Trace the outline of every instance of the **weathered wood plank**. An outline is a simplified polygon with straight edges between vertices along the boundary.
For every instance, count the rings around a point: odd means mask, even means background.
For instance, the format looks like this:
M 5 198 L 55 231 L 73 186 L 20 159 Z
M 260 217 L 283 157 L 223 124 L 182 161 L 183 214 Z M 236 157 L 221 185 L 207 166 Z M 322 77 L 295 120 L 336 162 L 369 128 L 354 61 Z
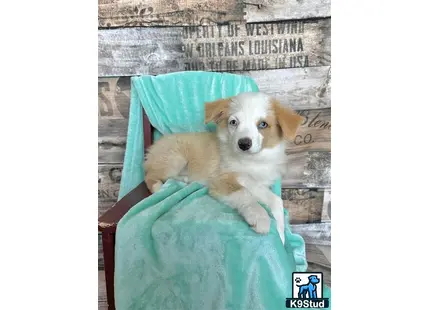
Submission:
M 231 0 L 200 0 L 180 1 L 176 0 L 170 1 L 140 0 L 99 0 L 98 13 L 99 28 L 150 26 L 180 26 L 221 24 L 244 21 L 249 22 L 259 22 L 326 17 L 330 16 L 330 0 L 303 0 L 297 1 L 275 0 L 251 0 L 247 1 Z
M 244 13 L 245 11 L 245 18 L 247 22 L 259 22 L 283 20 L 329 17 L 331 14 L 330 12 L 331 0 L 299 0 L 295 1 L 281 0 L 247 0 L 245 3 Z
M 285 68 L 308 67 L 320 66 L 329 64 L 326 60 L 330 54 L 330 46 L 326 44 L 330 36 L 330 20 L 308 20 L 306 21 L 285 21 L 274 23 L 250 24 L 236 24 L 214 27 L 184 27 L 183 31 L 185 54 L 185 70 L 230 71 L 253 70 L 261 70 Z
M 108 310 L 107 297 L 106 292 L 105 275 L 103 270 L 99 270 L 98 273 L 98 309 L 101 310 Z
M 331 152 L 302 152 L 300 153 L 296 153 L 288 154 L 287 172 L 282 181 L 282 186 L 288 188 L 290 187 L 295 188 L 331 188 Z
M 122 163 L 124 159 L 128 121 L 116 119 L 117 120 L 102 119 L 104 120 L 99 120 L 99 127 L 98 150 L 98 159 L 99 163 Z
M 127 131 L 130 103 L 130 77 L 116 77 L 114 78 L 99 78 L 98 83 L 98 104 L 99 108 L 98 127 L 98 132 L 99 162 L 107 162 L 118 163 L 123 162 L 126 142 Z
M 330 19 L 320 19 L 318 20 L 284 21 L 273 23 L 217 25 L 204 26 L 157 28 L 129 28 L 106 30 L 99 30 L 99 77 L 106 76 L 124 76 L 146 74 L 157 74 L 170 72 L 199 70 L 210 71 L 236 71 L 259 70 L 306 67 L 314 67 L 330 65 Z
M 306 244 L 329 246 L 331 245 L 331 222 L 327 222 L 323 223 L 298 224 L 291 225 L 292 231 L 300 235 L 304 238 Z
M 297 112 L 304 117 L 304 121 L 298 130 L 295 139 L 292 141 L 287 142 L 286 149 L 286 153 L 291 153 L 307 151 L 331 151 L 331 108 L 327 109 L 303 110 L 298 110 Z
M 317 67 L 286 69 L 235 72 L 252 77 L 258 85 L 260 90 L 277 99 L 283 104 L 287 105 L 297 110 L 325 108 L 331 107 L 331 75 L 329 66 Z M 130 77 L 112 77 L 110 78 L 99 78 L 98 84 L 99 102 L 99 118 L 108 119 L 128 119 L 129 112 L 130 92 Z
M 99 8 L 98 19 L 100 28 L 107 27 L 125 27 L 148 26 L 171 26 L 202 25 L 240 21 L 244 21 L 243 5 L 242 1 L 232 0 L 195 0 L 181 1 L 177 0 L 169 1 L 147 0 L 99 0 Z
M 99 118 L 108 119 L 128 119 L 129 114 L 130 92 L 131 88 L 130 83 L 130 77 L 114 77 L 110 78 L 98 78 L 98 94 L 99 114 Z
M 327 268 L 331 268 L 331 245 L 316 245 L 308 243 L 306 245 L 306 251 L 307 261 Z
M 282 198 L 284 202 L 284 207 L 288 210 L 290 222 L 290 224 L 299 224 L 321 222 L 321 217 L 323 206 L 324 191 L 319 190 L 315 189 L 298 189 L 282 188 Z
M 184 67 L 183 62 L 182 28 L 178 27 L 173 27 L 169 28 L 135 28 L 104 30 L 99 30 L 98 35 L 98 76 L 129 76 L 139 74 L 158 74 L 179 71 Z
M 102 239 L 100 231 L 98 234 L 98 268 L 99 270 L 103 270 L 104 268 L 103 249 L 102 244 Z
M 98 169 L 98 196 L 99 202 L 103 202 L 103 205 L 105 205 L 110 201 L 116 201 L 118 198 L 120 184 L 123 165 L 121 164 L 115 164 L 109 165 L 99 164 Z
M 324 199 L 322 211 L 321 220 L 323 222 L 330 222 L 331 220 L 331 190 L 325 190 L 324 195 Z
M 331 70 L 330 66 L 323 66 L 321 67 L 298 68 L 290 69 L 264 70 L 256 71 L 237 72 L 240 74 L 248 75 L 254 79 L 258 86 L 260 91 L 268 94 L 279 100 L 283 104 L 287 105 L 297 110 L 312 109 L 327 108 L 331 107 Z

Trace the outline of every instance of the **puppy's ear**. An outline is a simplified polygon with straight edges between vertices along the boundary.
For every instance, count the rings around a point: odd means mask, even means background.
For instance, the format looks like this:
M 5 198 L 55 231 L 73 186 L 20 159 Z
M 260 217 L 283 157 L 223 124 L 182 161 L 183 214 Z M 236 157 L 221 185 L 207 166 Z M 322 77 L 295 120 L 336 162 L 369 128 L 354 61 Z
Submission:
M 305 118 L 297 114 L 291 109 L 287 107 L 281 105 L 279 101 L 275 99 L 272 99 L 271 102 L 276 115 L 277 121 L 281 128 L 284 136 L 286 139 L 293 140 L 299 127 Z
M 226 99 L 221 99 L 211 102 L 209 102 L 205 103 L 205 124 L 209 123 L 209 122 L 213 121 L 216 123 L 218 123 L 223 119 L 227 117 L 228 110 L 230 99 L 228 98 Z

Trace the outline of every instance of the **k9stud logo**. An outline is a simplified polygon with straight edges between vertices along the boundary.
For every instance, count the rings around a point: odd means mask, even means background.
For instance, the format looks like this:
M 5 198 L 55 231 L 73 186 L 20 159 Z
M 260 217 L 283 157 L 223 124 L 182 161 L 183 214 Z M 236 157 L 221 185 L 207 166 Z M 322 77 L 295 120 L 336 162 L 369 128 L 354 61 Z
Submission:
M 293 286 L 293 290 L 292 294 L 293 298 L 286 298 L 286 308 L 297 308 L 318 309 L 329 308 L 329 298 L 323 298 L 323 274 L 320 272 L 311 273 L 303 272 L 294 272 L 292 276 Z

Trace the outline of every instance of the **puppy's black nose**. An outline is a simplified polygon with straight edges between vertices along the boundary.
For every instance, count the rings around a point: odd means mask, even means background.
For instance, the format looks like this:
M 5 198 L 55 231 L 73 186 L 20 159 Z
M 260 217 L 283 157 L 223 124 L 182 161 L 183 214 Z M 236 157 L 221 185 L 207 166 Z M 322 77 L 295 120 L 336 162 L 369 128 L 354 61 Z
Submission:
M 242 138 L 238 140 L 238 145 L 241 150 L 245 151 L 251 148 L 252 144 L 252 140 L 249 138 Z

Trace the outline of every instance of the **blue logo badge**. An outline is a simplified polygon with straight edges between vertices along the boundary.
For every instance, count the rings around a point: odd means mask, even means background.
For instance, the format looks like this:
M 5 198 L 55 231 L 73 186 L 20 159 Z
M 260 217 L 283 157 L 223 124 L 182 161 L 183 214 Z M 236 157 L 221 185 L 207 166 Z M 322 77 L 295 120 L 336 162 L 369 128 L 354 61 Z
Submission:
M 286 308 L 319 309 L 328 308 L 329 304 L 329 298 L 323 298 L 323 274 L 320 272 L 293 272 L 292 277 L 293 283 L 293 287 L 292 298 L 286 298 Z

